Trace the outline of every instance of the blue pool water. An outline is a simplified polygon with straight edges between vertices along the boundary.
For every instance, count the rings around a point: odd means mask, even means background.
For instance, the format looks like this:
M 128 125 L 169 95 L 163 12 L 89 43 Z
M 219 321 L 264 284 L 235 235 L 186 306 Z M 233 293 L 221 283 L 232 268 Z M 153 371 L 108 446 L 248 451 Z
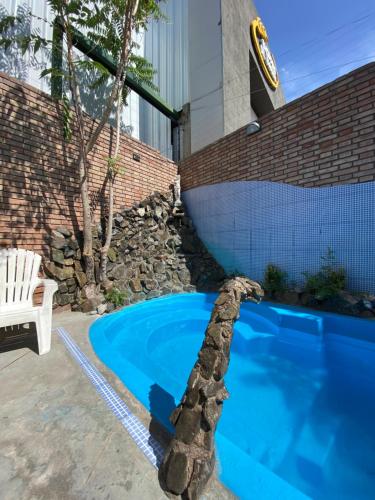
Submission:
M 268 303 L 257 304 L 247 303 L 241 306 L 241 318 L 236 322 L 229 369 L 225 379 L 231 398 L 226 401 L 216 436 L 220 478 L 238 497 L 262 500 L 310 498 L 319 499 L 375 499 L 375 322 Z M 189 374 L 197 356 L 216 295 L 198 293 L 169 296 L 135 305 L 97 320 L 90 329 L 90 339 L 99 358 L 114 371 L 139 400 L 165 425 L 171 429 L 168 416 L 183 394 Z

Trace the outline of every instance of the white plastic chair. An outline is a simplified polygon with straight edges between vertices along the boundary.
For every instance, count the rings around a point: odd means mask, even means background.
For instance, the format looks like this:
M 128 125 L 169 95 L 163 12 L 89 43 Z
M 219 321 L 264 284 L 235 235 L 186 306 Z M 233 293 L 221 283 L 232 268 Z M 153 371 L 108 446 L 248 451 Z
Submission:
M 41 261 L 41 256 L 33 252 L 22 249 L 4 249 L 0 251 L 0 327 L 11 326 L 26 323 L 35 322 L 36 324 L 39 353 L 41 355 L 49 352 L 51 344 L 52 304 L 53 295 L 58 288 L 56 282 L 52 280 L 38 278 L 38 273 Z M 42 306 L 34 306 L 32 301 L 34 290 L 39 285 L 44 285 L 44 291 Z

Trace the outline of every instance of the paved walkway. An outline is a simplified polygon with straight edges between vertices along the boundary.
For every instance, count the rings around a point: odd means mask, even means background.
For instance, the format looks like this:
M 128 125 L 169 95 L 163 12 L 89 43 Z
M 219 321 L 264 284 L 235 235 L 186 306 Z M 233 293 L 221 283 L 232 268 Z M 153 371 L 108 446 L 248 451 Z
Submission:
M 20 347 L 0 354 L 0 500 L 21 500 L 118 499 L 157 500 L 166 498 L 159 486 L 156 471 L 137 447 L 124 428 L 111 412 L 66 349 L 58 335 L 54 333 L 51 353 L 40 357 L 30 349 Z M 77 313 L 61 313 L 54 316 L 54 326 L 64 326 L 74 340 L 143 423 L 148 427 L 150 423 L 150 415 L 123 385 L 96 357 L 88 340 L 87 330 L 95 317 Z M 232 495 L 215 479 L 204 498 L 208 500 L 231 499 Z M 160 429 L 156 437 L 162 442 L 166 443 L 167 435 Z

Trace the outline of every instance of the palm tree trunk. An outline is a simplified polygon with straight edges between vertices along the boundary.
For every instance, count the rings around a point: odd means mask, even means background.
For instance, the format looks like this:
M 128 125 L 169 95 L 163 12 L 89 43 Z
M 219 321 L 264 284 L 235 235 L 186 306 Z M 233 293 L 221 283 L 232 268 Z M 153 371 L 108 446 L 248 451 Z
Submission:
M 206 330 L 205 337 L 196 362 L 191 372 L 185 393 L 181 402 L 171 415 L 170 419 L 176 429 L 176 433 L 167 449 L 159 471 L 159 479 L 162 487 L 166 492 L 186 498 L 193 499 L 200 498 L 209 479 L 214 471 L 215 461 L 215 453 L 214 436 L 223 406 L 223 401 L 229 397 L 224 382 L 224 376 L 229 365 L 230 351 L 233 335 L 234 324 L 239 316 L 240 304 L 245 300 L 259 302 L 263 296 L 263 291 L 259 284 L 244 277 L 235 277 L 227 280 L 220 290 L 220 294 L 215 303 L 208 326 Z

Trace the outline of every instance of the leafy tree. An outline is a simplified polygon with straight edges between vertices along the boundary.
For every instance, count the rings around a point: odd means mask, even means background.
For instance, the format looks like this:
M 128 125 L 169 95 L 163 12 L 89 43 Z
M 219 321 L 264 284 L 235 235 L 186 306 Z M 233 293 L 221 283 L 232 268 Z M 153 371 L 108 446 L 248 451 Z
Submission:
M 65 48 L 61 54 L 66 69 L 48 68 L 41 72 L 41 76 L 63 77 L 68 83 L 72 99 L 79 146 L 79 154 L 77 165 L 80 182 L 80 190 L 83 212 L 83 234 L 84 238 L 83 255 L 88 282 L 95 282 L 92 236 L 92 220 L 89 193 L 89 163 L 88 158 L 112 112 L 115 108 L 116 124 L 116 137 L 114 154 L 109 158 L 107 176 L 109 183 L 109 211 L 105 239 L 101 254 L 101 280 L 106 280 L 106 271 L 107 253 L 111 242 L 113 210 L 113 188 L 116 176 L 121 170 L 118 164 L 118 157 L 120 142 L 120 128 L 122 107 L 127 94 L 125 87 L 126 73 L 130 68 L 137 78 L 152 85 L 153 70 L 151 65 L 144 59 L 135 54 L 136 45 L 132 34 L 146 28 L 149 19 L 162 17 L 158 0 L 47 0 L 53 14 L 58 18 L 64 33 Z M 7 49 L 15 43 L 24 53 L 29 50 L 35 54 L 41 49 L 51 48 L 56 52 L 57 48 L 53 40 L 42 37 L 38 31 L 15 29 L 29 23 L 33 13 L 29 11 L 20 15 L 3 17 L 0 22 L 1 46 Z M 79 74 L 81 68 L 95 70 L 97 78 L 93 86 L 105 83 L 109 86 L 109 92 L 100 118 L 93 131 L 89 128 L 84 113 L 80 89 Z M 106 68 L 98 62 L 78 59 L 73 49 L 73 34 L 75 29 L 83 31 L 88 38 L 107 52 L 115 61 L 117 68 L 116 74 L 113 78 Z M 71 132 L 69 107 L 65 96 L 62 107 L 65 120 L 64 135 L 68 140 Z

